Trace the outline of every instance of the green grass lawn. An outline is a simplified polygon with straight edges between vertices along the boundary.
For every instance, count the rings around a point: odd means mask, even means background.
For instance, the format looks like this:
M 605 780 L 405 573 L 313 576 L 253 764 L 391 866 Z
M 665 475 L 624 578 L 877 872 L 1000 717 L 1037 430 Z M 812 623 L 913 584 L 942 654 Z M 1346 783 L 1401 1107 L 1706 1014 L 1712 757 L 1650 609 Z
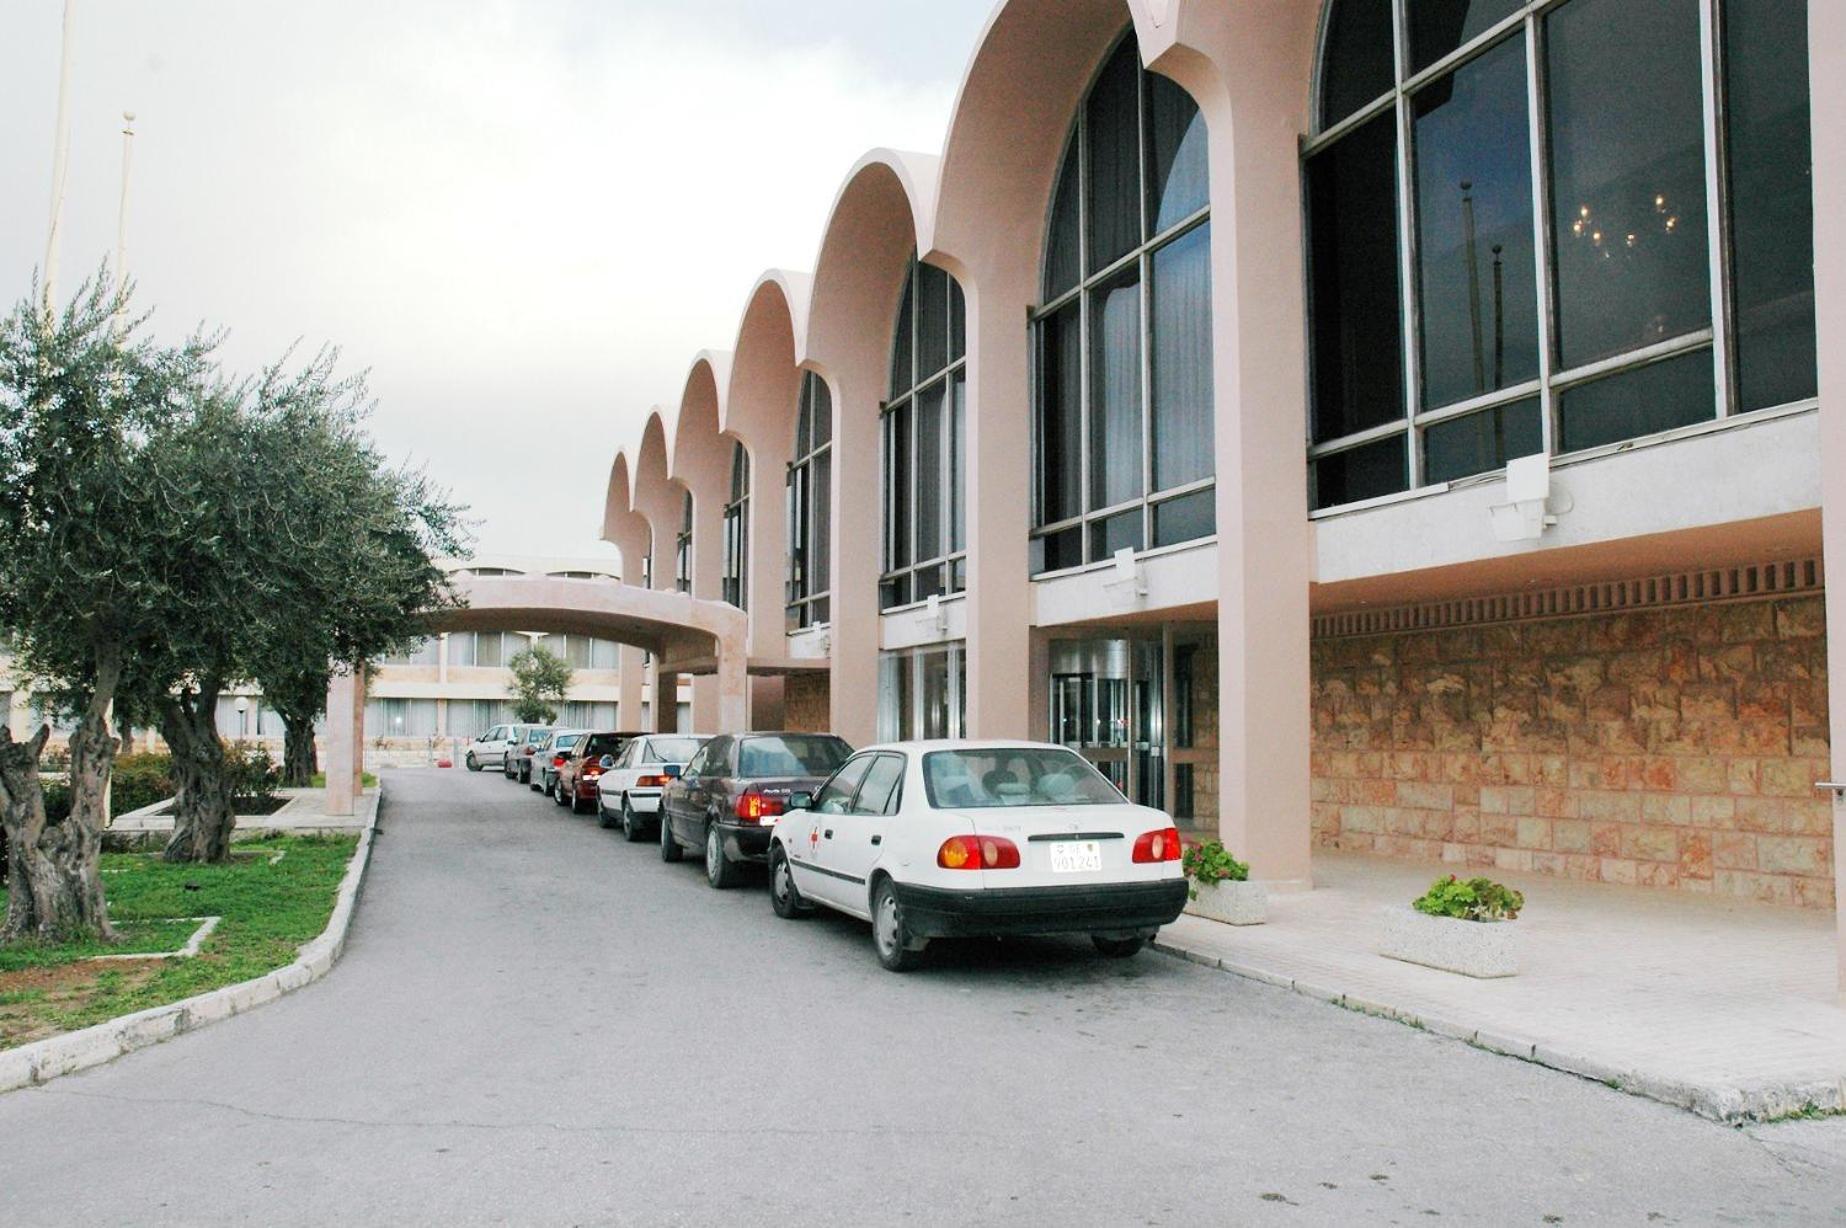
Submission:
M 102 864 L 111 917 L 125 940 L 115 945 L 18 943 L 0 948 L 0 1050 L 256 977 L 292 962 L 300 945 L 321 934 L 331 913 L 337 889 L 356 845 L 356 837 L 291 836 L 237 843 L 232 864 L 213 866 L 169 865 L 146 853 L 104 854 Z M 224 918 L 194 959 L 145 962 L 95 962 L 89 956 L 169 951 L 181 948 L 198 925 L 178 918 L 213 916 Z
M 367 788 L 375 787 L 378 783 L 377 775 L 370 772 L 362 772 L 362 787 Z M 311 788 L 326 788 L 326 776 L 324 772 L 316 772 L 311 778 Z

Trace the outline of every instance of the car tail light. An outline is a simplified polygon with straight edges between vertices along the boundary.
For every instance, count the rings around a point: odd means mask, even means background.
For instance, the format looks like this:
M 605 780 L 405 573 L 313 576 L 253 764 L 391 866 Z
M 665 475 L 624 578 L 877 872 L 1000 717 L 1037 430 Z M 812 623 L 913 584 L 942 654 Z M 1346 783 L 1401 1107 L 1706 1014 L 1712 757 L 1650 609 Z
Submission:
M 989 836 L 958 836 L 951 837 L 943 843 L 938 852 L 937 863 L 939 867 L 952 870 L 992 870 L 1016 868 L 1021 864 L 1018 846 L 1005 837 Z
M 1133 849 L 1132 858 L 1133 863 L 1156 863 L 1177 861 L 1181 859 L 1181 845 L 1179 833 L 1176 828 L 1169 827 L 1144 833 L 1137 839 Z
M 664 775 L 644 775 L 637 778 L 636 788 L 665 788 L 670 778 Z
M 562 755 L 553 755 L 551 763 L 554 768 L 560 768 L 566 761 L 566 756 Z
M 583 768 L 582 773 L 585 778 L 592 779 L 600 776 L 603 770 L 599 764 L 593 763 L 587 765 Z
M 747 822 L 759 822 L 764 818 L 780 816 L 785 812 L 786 807 L 782 800 L 766 796 L 753 790 L 739 796 L 735 806 L 735 814 L 738 819 Z

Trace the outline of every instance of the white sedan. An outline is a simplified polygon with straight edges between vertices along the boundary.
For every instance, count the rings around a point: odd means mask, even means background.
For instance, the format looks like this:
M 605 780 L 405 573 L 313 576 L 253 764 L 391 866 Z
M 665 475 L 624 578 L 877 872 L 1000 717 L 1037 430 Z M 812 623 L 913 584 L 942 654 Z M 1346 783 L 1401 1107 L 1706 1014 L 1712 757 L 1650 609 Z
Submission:
M 1129 957 L 1182 912 L 1187 897 L 1178 832 L 1165 812 L 1131 804 L 1083 758 L 1061 746 L 1031 743 L 937 741 L 874 746 L 854 755 L 812 796 L 796 793 L 774 831 L 770 853 L 772 903 L 777 916 L 795 919 L 822 905 L 872 922 L 877 953 L 885 968 L 899 971 L 914 967 L 932 937 L 1008 936 L 1089 933 L 1100 952 Z
M 658 830 L 659 807 L 665 786 L 712 736 L 695 734 L 654 734 L 633 737 L 612 762 L 605 762 L 598 783 L 598 814 L 601 827 L 621 826 L 629 842 L 640 842 Z

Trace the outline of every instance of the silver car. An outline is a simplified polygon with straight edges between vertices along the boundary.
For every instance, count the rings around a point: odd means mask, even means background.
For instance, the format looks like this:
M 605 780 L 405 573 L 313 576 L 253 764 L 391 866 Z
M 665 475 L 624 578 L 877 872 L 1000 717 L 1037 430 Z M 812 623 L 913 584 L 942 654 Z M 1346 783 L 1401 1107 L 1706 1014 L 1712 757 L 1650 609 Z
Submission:
M 528 783 L 531 789 L 541 792 L 548 797 L 553 796 L 557 781 L 557 767 L 562 761 L 563 755 L 581 738 L 591 731 L 582 729 L 560 729 L 552 731 L 533 751 Z

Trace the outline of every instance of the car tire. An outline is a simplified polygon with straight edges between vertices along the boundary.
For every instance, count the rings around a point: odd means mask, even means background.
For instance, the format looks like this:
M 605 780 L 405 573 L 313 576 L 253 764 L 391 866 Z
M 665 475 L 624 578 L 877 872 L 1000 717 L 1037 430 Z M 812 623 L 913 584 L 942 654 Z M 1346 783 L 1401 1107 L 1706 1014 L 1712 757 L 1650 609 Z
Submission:
M 874 946 L 880 963 L 887 971 L 900 972 L 914 970 L 921 962 L 926 941 L 914 940 L 905 928 L 892 881 L 888 878 L 881 878 L 873 890 L 872 905 Z
M 551 795 L 554 802 L 561 807 L 567 804 L 567 800 L 561 778 L 555 780 L 552 788 Z
M 606 830 L 617 826 L 617 821 L 608 811 L 603 801 L 602 796 L 599 789 L 595 805 L 599 828 Z
M 724 851 L 722 834 L 715 823 L 708 823 L 705 841 L 705 866 L 707 881 L 712 888 L 721 890 L 730 888 L 738 884 L 744 875 L 742 866 L 729 860 Z
M 787 920 L 804 919 L 813 915 L 815 907 L 803 898 L 793 880 L 791 863 L 781 845 L 777 844 L 772 849 L 770 861 L 770 894 L 773 911 L 780 918 Z
M 646 836 L 645 826 L 639 816 L 633 810 L 628 797 L 624 794 L 621 805 L 620 824 L 627 840 L 632 843 L 642 842 Z
M 465 765 L 467 770 L 473 772 L 481 772 L 482 766 L 476 758 L 472 751 L 465 756 Z
M 660 855 L 663 862 L 676 863 L 682 860 L 683 852 L 672 831 L 672 825 L 663 810 L 660 820 Z
M 579 814 L 583 812 L 583 804 L 581 798 L 579 797 L 575 785 L 572 790 L 567 802 L 569 809 L 572 814 Z
M 1121 959 L 1133 957 L 1144 947 L 1146 940 L 1140 937 L 1124 938 L 1110 937 L 1102 935 L 1092 935 L 1092 941 L 1097 951 L 1106 957 Z

